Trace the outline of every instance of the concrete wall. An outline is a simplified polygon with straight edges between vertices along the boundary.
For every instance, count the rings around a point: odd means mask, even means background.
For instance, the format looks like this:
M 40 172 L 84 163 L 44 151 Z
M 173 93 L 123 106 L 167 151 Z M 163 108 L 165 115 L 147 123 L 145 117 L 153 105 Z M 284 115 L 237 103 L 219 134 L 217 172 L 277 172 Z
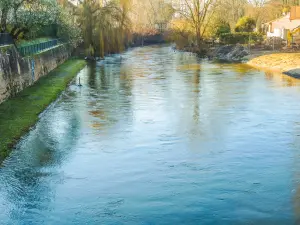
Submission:
M 11 46 L 0 47 L 0 103 L 8 98 L 13 96 L 27 87 L 31 85 L 35 82 L 41 77 L 44 76 L 68 59 L 70 55 L 70 51 L 65 45 L 61 45 L 38 54 L 34 56 L 25 58 L 21 57 L 15 47 L 13 45 Z

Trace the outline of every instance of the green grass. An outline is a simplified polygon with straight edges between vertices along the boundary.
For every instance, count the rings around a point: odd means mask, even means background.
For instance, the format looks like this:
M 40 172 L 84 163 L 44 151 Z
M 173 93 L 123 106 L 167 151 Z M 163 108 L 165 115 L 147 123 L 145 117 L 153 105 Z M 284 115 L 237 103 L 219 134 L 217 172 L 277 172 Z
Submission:
M 30 40 L 23 40 L 25 39 L 17 41 L 17 46 L 20 47 L 28 46 L 30 45 L 37 44 L 50 41 L 56 38 L 46 37 L 41 37 L 43 38 L 39 38 Z
M 69 60 L 45 76 L 40 79 L 33 85 L 20 92 L 17 96 L 6 101 L 0 105 L 0 161 L 3 161 L 9 154 L 12 148 L 17 142 L 38 120 L 38 115 L 47 108 L 47 106 L 57 99 L 57 98 L 75 76 L 86 64 L 84 60 L 77 60 Z
M 5 46 L 0 46 L 0 51 L 3 55 L 4 52 L 4 55 L 7 51 L 8 50 L 11 48 L 13 48 L 13 45 L 3 45 Z

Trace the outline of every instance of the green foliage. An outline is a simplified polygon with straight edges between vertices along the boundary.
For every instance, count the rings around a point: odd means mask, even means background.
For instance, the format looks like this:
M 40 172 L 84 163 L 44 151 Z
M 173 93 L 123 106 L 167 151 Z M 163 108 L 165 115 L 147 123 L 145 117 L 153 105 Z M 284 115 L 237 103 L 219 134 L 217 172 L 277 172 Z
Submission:
M 16 43 L 18 47 L 23 47 L 27 46 L 41 43 L 53 40 L 53 38 L 49 37 L 43 37 L 41 38 L 34 39 L 28 40 L 23 39 L 18 41 L 16 42 L 18 43 Z
M 60 12 L 56 22 L 57 22 L 57 36 L 62 39 L 69 42 L 73 47 L 77 47 L 82 38 L 82 34 L 81 30 L 76 22 L 75 17 L 75 15 L 70 15 L 70 12 L 69 12 L 65 9 L 62 7 L 60 7 L 59 12 Z
M 0 105 L 0 156 L 0 161 L 4 160 L 8 155 L 12 147 L 19 139 L 23 135 L 37 122 L 39 113 L 40 113 L 52 102 L 56 99 L 74 77 L 85 65 L 85 61 L 81 60 L 69 60 L 50 73 L 50 74 L 40 79 L 32 86 L 19 93 L 16 97 L 10 99 Z
M 235 30 L 237 32 L 252 32 L 255 27 L 256 27 L 256 23 L 255 20 L 249 17 L 243 17 L 239 19 L 236 25 Z
M 57 36 L 57 29 L 58 25 L 56 24 L 50 24 L 52 25 L 39 26 L 35 26 L 35 25 L 32 27 L 27 31 L 23 33 L 23 38 L 21 39 L 28 39 L 26 40 L 35 39 L 48 36 L 53 38 Z M 18 39 L 20 39 L 19 36 Z
M 98 1 L 92 0 L 83 0 L 77 9 L 76 15 L 78 15 L 78 22 L 79 22 L 83 39 L 85 51 L 88 56 L 98 56 L 103 57 L 105 53 L 116 53 L 122 51 L 129 41 L 128 35 L 130 32 L 131 25 L 130 14 L 131 0 L 110 1 L 103 6 Z
M 250 40 L 250 43 L 258 43 L 263 41 L 263 35 L 259 33 L 253 32 L 240 32 L 236 33 L 229 33 L 221 34 L 220 37 L 220 41 L 225 44 L 238 44 L 236 43 L 243 44 L 248 44 Z
M 63 39 L 76 46 L 81 37 L 81 33 L 77 23 L 75 22 L 76 15 L 74 15 L 75 7 L 70 4 L 60 5 L 57 0 L 0 0 L 0 11 L 1 17 L 0 19 L 2 31 L 10 33 L 15 40 L 20 40 L 24 39 L 29 40 L 47 36 L 64 38 Z
M 13 16 L 8 17 L 8 22 L 13 28 L 10 33 L 16 38 L 18 37 L 20 33 L 25 33 L 29 39 L 30 38 L 39 37 L 41 34 L 46 36 L 55 33 L 55 27 L 53 27 L 57 20 L 59 13 L 59 8 L 56 0 L 37 0 L 33 1 L 27 0 L 23 1 L 17 0 L 13 0 L 18 7 L 14 9 L 14 5 L 10 10 L 10 14 Z M 21 2 L 18 5 L 17 2 Z
M 86 56 L 90 56 L 88 57 L 94 56 L 95 52 L 94 54 L 94 47 L 93 49 L 92 45 L 90 45 L 89 48 L 85 49 L 85 52 Z
M 290 7 L 286 6 L 282 9 L 282 11 L 285 15 L 286 13 L 290 12 Z
M 231 29 L 230 30 L 230 25 L 227 23 L 220 23 L 216 28 L 215 34 L 214 35 L 215 37 L 219 37 L 223 34 L 230 33 Z

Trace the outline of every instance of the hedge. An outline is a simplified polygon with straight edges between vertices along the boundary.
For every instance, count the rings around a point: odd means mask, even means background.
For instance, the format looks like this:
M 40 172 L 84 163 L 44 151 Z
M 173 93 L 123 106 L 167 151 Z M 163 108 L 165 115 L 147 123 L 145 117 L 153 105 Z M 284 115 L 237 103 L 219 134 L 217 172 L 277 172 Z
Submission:
M 262 42 L 263 40 L 263 35 L 259 33 L 253 32 L 239 32 L 235 33 L 224 33 L 220 35 L 220 41 L 225 44 L 238 44 L 236 43 L 243 44 L 248 44 L 249 42 L 249 40 L 251 40 L 252 44 L 254 41 L 255 43 Z M 248 38 L 250 37 L 250 39 Z

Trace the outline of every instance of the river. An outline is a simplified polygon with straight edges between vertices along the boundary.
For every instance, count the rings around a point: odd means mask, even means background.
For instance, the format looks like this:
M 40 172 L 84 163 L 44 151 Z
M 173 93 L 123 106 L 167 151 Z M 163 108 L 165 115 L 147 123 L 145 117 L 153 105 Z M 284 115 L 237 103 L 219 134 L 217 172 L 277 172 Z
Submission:
M 298 224 L 300 215 L 300 82 L 284 75 L 261 72 L 244 65 L 234 64 L 218 64 L 198 59 L 195 55 L 173 51 L 169 46 L 152 46 L 132 49 L 121 55 L 115 55 L 95 64 L 90 64 L 77 75 L 81 78 L 82 88 L 72 83 L 62 96 L 41 115 L 38 123 L 19 143 L 0 168 L 0 224 L 16 225 L 67 224 L 226 224 Z

